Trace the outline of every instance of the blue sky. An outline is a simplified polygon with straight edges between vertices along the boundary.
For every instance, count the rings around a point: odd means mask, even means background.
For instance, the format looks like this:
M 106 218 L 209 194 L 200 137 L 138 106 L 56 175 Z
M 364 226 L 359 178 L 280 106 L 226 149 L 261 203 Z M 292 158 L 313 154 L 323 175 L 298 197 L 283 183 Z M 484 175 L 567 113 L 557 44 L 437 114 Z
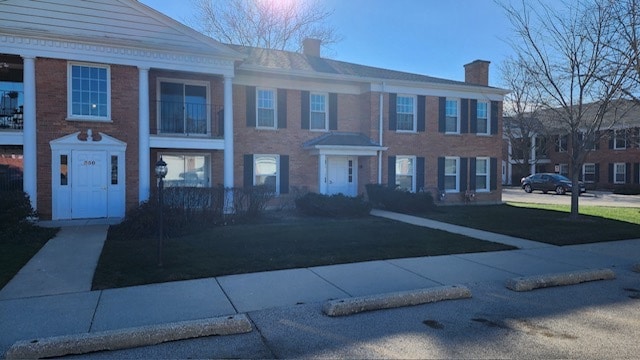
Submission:
M 335 11 L 329 21 L 344 38 L 341 42 L 333 46 L 332 58 L 338 60 L 462 81 L 464 77 L 463 65 L 477 59 L 491 61 L 489 85 L 502 86 L 498 65 L 512 52 L 507 40 L 510 36 L 511 26 L 502 9 L 492 0 L 319 0 Z M 145 4 L 180 21 L 190 17 L 193 9 L 189 1 L 139 0 Z

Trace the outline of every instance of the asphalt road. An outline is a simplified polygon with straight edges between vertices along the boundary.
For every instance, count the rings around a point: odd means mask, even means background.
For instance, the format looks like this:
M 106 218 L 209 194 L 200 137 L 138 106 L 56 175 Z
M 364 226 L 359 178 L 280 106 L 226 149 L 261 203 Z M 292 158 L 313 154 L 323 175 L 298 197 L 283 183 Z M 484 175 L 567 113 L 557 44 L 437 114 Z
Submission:
M 522 202 L 546 204 L 563 204 L 570 205 L 571 199 L 571 194 L 567 193 L 563 195 L 558 195 L 552 192 L 545 194 L 539 191 L 535 191 L 531 193 L 527 193 L 519 187 L 503 188 L 502 199 L 505 202 Z M 585 205 L 596 206 L 623 207 L 635 207 L 640 208 L 640 195 L 617 195 L 610 192 L 596 191 L 589 191 L 580 195 L 579 204 Z
M 517 293 L 505 288 L 504 284 L 496 282 L 469 284 L 473 295 L 471 299 L 455 300 L 410 307 L 378 311 L 334 318 L 321 314 L 321 304 L 314 303 L 247 313 L 255 329 L 249 334 L 201 338 L 127 350 L 83 355 L 77 358 L 104 359 L 191 358 L 356 358 L 362 359 L 457 358 L 568 358 L 592 359 L 640 357 L 640 274 L 617 268 L 617 279 Z

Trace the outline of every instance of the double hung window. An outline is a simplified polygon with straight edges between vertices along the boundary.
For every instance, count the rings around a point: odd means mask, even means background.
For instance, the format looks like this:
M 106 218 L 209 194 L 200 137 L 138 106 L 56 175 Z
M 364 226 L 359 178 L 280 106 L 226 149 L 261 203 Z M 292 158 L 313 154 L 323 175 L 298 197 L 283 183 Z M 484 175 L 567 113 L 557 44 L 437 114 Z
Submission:
M 587 183 L 594 183 L 596 178 L 596 165 L 593 163 L 587 163 L 583 165 L 583 181 Z
M 459 133 L 460 131 L 459 117 L 458 108 L 458 100 L 448 99 L 447 98 L 445 106 L 445 133 Z
M 479 191 L 490 191 L 489 181 L 490 183 L 490 165 L 489 158 L 476 158 L 476 174 L 475 172 L 476 190 Z
M 480 100 L 477 104 L 477 134 L 490 134 L 489 121 L 489 103 L 485 102 L 480 102 Z
M 415 102 L 415 97 L 411 96 L 406 96 L 398 95 L 396 99 L 396 109 L 397 113 L 396 124 L 396 131 L 416 131 L 416 126 L 415 122 L 416 118 L 415 109 L 416 111 Z
M 272 89 L 257 89 L 257 120 L 256 125 L 260 128 L 276 128 L 276 91 Z
M 310 130 L 327 130 L 327 108 L 328 110 L 327 102 L 328 94 L 314 93 L 310 93 Z
M 395 183 L 397 189 L 402 190 L 413 192 L 415 191 L 415 156 L 396 156 L 395 171 L 396 176 Z
M 444 178 L 444 190 L 448 192 L 455 192 L 459 191 L 459 185 L 460 163 L 460 159 L 456 157 L 445 157 Z
M 626 164 L 624 163 L 615 163 L 614 166 L 614 183 L 617 184 L 624 184 L 626 181 Z
M 278 193 L 280 178 L 279 180 L 279 155 L 257 155 L 257 154 L 252 157 L 254 157 L 254 167 L 253 171 L 254 177 L 253 181 L 254 186 L 265 186 L 267 190 L 275 194 Z

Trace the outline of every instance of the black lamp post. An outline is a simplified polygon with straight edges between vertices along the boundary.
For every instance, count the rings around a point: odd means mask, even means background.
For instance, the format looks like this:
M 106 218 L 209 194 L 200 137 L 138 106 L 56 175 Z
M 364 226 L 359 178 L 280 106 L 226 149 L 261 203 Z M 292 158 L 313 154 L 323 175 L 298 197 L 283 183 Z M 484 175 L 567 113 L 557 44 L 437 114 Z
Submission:
M 161 267 L 162 265 L 162 256 L 163 230 L 163 190 L 164 184 L 163 180 L 166 175 L 168 171 L 167 165 L 161 157 L 155 164 L 155 173 L 158 179 L 158 194 L 159 216 L 159 223 L 158 250 L 158 266 Z

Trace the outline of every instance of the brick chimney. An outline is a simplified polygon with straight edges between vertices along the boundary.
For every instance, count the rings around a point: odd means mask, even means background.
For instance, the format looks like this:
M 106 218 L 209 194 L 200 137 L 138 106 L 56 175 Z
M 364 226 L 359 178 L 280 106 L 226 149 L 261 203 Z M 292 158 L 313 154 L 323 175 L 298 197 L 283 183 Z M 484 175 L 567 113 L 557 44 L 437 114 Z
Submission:
M 303 41 L 303 54 L 309 56 L 320 57 L 320 52 L 321 40 L 312 38 L 305 38 Z
M 465 71 L 465 82 L 471 84 L 488 86 L 489 70 L 489 66 L 490 62 L 483 60 L 476 60 L 468 64 L 464 65 Z

